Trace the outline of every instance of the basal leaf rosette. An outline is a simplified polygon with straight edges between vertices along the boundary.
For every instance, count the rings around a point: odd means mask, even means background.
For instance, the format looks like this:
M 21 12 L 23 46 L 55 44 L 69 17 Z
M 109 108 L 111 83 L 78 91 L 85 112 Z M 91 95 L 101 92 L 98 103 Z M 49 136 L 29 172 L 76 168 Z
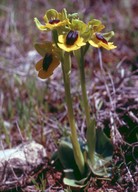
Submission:
M 45 79 L 49 77 L 53 74 L 53 72 L 57 67 L 60 63 L 60 61 L 57 54 L 56 53 L 56 49 L 55 45 L 50 42 L 47 42 L 43 43 L 37 43 L 35 44 L 35 48 L 37 51 L 43 58 L 38 61 L 35 66 L 35 67 L 38 72 L 38 77 L 42 79 Z
M 52 9 L 48 10 L 43 18 L 45 23 L 44 25 L 40 23 L 40 21 L 36 18 L 34 18 L 34 20 L 38 29 L 41 30 L 49 31 L 50 30 L 59 29 L 61 27 L 65 26 L 69 24 L 69 19 L 67 18 L 67 14 L 65 9 L 63 9 L 61 13 L 56 11 L 55 9 Z
M 80 47 L 81 47 L 87 44 L 86 43 L 87 38 L 85 37 L 84 36 L 85 31 L 86 33 L 87 25 L 85 23 L 80 20 L 76 19 L 71 21 L 73 22 L 69 25 L 68 32 L 65 32 L 59 35 L 58 38 L 59 43 L 58 44 L 59 48 L 63 49 L 64 51 L 69 52 L 80 49 Z

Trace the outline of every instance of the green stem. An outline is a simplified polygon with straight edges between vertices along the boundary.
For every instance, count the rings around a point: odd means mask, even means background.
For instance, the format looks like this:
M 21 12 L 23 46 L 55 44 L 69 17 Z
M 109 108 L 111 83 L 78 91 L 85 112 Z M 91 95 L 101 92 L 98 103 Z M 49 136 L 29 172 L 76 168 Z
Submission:
M 66 101 L 67 105 L 68 113 L 69 122 L 71 130 L 71 139 L 73 147 L 74 157 L 77 165 L 79 169 L 81 174 L 83 175 L 85 166 L 83 165 L 85 164 L 83 154 L 82 154 L 78 140 L 77 131 L 75 121 L 73 110 L 71 94 L 70 89 L 70 65 L 71 67 L 70 57 L 69 53 L 64 52 L 66 53 L 62 56 L 61 63 L 62 61 L 62 67 L 64 83 L 65 91 Z
M 86 88 L 85 78 L 84 65 L 84 56 L 82 52 L 82 49 L 80 49 L 81 52 L 79 60 L 78 64 L 79 62 L 80 77 L 81 86 L 82 96 L 83 104 L 85 112 L 86 118 L 86 126 L 88 127 L 90 123 L 90 110 L 89 108 L 87 95 Z
M 87 94 L 86 89 L 85 75 L 84 64 L 84 55 L 82 47 L 77 54 L 76 57 L 77 55 L 78 65 L 79 63 L 80 77 L 81 87 L 82 97 L 83 105 L 86 117 L 86 125 L 87 127 L 86 136 L 88 148 L 88 155 L 91 161 L 92 165 L 94 165 L 95 146 L 96 138 L 96 123 L 94 117 L 91 119 L 90 114 L 90 109 L 89 107 Z
M 53 42 L 57 45 L 58 39 L 58 35 L 57 30 L 52 30 L 52 36 Z M 59 46 L 57 46 L 57 47 L 58 47 Z

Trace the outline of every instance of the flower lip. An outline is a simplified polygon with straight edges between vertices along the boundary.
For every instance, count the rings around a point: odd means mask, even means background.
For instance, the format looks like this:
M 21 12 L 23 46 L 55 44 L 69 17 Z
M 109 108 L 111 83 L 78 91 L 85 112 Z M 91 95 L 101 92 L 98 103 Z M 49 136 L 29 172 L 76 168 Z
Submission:
M 71 30 L 67 35 L 66 38 L 66 45 L 73 45 L 78 38 L 78 32 L 76 31 Z
M 53 59 L 52 54 L 48 53 L 47 52 L 43 60 L 42 67 L 44 71 L 47 71 L 49 67 L 52 62 Z
M 106 44 L 108 44 L 107 40 L 99 33 L 94 34 L 96 35 L 96 38 Z
M 52 24 L 56 24 L 60 22 L 60 20 L 58 19 L 53 19 L 49 20 L 49 23 Z

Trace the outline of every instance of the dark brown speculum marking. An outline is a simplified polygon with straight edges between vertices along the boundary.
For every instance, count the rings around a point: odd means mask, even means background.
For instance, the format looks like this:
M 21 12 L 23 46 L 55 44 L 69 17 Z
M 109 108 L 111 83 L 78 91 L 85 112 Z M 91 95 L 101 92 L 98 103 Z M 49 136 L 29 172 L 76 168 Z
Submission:
M 43 65 L 42 63 L 43 70 L 47 71 L 49 67 L 52 62 L 53 59 L 52 54 L 48 53 L 47 52 L 43 60 Z
M 96 33 L 96 38 L 106 44 L 108 44 L 107 40 L 99 33 Z
M 58 19 L 54 19 L 52 20 L 53 19 L 49 20 L 49 23 L 52 24 L 56 24 L 60 22 L 60 20 Z
M 66 45 L 73 45 L 77 39 L 78 37 L 78 32 L 76 31 L 72 31 L 72 30 L 67 34 L 66 39 Z

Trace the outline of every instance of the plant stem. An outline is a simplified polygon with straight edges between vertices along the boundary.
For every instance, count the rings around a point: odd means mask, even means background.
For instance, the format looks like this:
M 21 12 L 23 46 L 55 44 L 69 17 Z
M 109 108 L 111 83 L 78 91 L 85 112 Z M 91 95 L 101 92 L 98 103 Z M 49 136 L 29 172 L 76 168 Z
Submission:
M 96 123 L 94 117 L 91 119 L 90 115 L 90 111 L 89 107 L 87 94 L 86 89 L 85 75 L 84 66 L 84 56 L 83 49 L 81 48 L 79 53 L 77 55 L 78 65 L 79 63 L 80 77 L 81 87 L 82 97 L 83 105 L 86 117 L 86 125 L 87 127 L 86 136 L 88 148 L 88 154 L 89 158 L 91 161 L 92 165 L 94 165 L 95 146 L 96 138 L 96 131 L 95 126 L 96 128 Z
M 73 147 L 74 157 L 77 165 L 79 169 L 81 174 L 83 175 L 85 166 L 84 163 L 85 165 L 83 154 L 82 154 L 78 140 L 77 131 L 75 121 L 73 110 L 72 100 L 71 96 L 70 87 L 70 69 L 71 64 L 70 57 L 69 53 L 65 52 L 65 53 L 62 57 L 61 61 L 62 63 L 62 67 L 64 83 L 65 91 L 66 101 L 68 112 L 68 117 L 71 130 L 71 139 Z
M 78 63 L 79 63 L 80 77 L 81 87 L 82 97 L 83 105 L 86 117 L 86 126 L 88 127 L 90 123 L 90 110 L 89 108 L 87 95 L 86 88 L 85 78 L 84 65 L 84 56 L 82 52 L 82 49 L 80 49 L 81 53 L 80 52 L 80 57 Z

